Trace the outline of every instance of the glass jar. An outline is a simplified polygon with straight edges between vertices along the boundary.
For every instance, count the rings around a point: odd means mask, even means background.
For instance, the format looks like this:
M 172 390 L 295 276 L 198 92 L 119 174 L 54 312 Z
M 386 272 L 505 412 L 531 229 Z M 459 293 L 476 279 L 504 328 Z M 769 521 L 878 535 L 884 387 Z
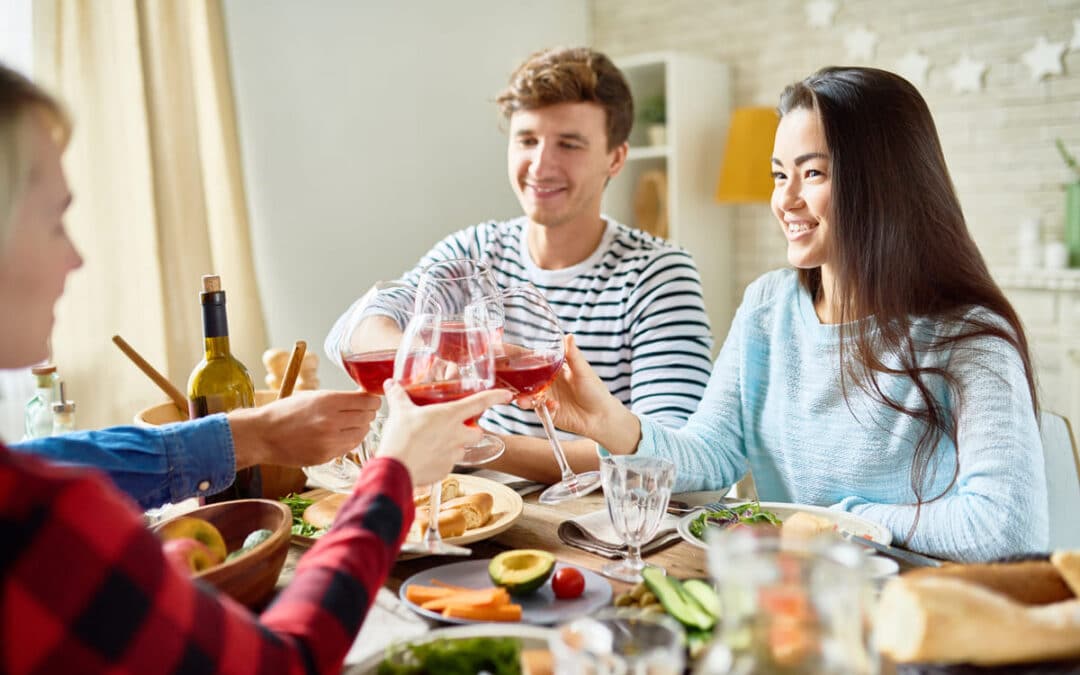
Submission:
M 59 379 L 56 366 L 52 364 L 43 364 L 30 369 L 35 381 L 35 394 L 25 405 L 24 439 L 28 440 L 45 437 L 51 435 L 53 427 L 53 414 L 52 407 L 56 399 L 57 386 Z

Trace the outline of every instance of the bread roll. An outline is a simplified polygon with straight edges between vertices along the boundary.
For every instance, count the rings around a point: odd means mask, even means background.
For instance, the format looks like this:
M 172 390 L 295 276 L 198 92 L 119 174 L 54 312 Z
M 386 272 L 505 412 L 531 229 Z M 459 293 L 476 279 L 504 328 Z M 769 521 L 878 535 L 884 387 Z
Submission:
M 1080 597 L 1080 550 L 1074 550 L 1072 551 L 1061 551 L 1054 553 L 1051 557 L 1051 564 L 1053 565 L 1076 597 Z
M 340 507 L 343 505 L 350 495 L 338 493 L 334 493 L 315 502 L 304 511 L 303 518 L 306 522 L 321 528 L 329 528 L 332 524 Z
M 480 527 L 487 523 L 492 511 L 494 500 L 492 494 L 485 492 L 479 492 L 450 500 L 442 504 L 440 508 L 461 510 L 466 519 L 468 530 Z
M 836 527 L 834 522 L 823 517 L 807 512 L 799 511 L 786 518 L 782 523 L 781 530 L 781 541 L 807 541 L 825 535 L 831 535 L 835 533 Z
M 939 568 L 923 568 L 906 572 L 903 576 L 910 579 L 948 578 L 966 581 L 1004 595 L 1021 604 L 1038 605 L 1054 603 L 1074 598 L 1074 594 L 1066 584 L 1058 570 L 1051 562 L 1037 561 L 1013 563 L 961 564 L 945 565 Z
M 450 510 L 440 511 L 438 522 L 438 529 L 442 537 L 452 537 L 459 536 L 465 533 L 467 529 L 467 522 L 464 514 L 459 509 L 448 509 Z M 422 513 L 418 513 L 415 522 L 421 537 L 427 529 L 429 518 L 427 512 Z
M 521 668 L 522 675 L 552 675 L 554 672 L 554 662 L 552 653 L 546 649 L 523 649 L 520 654 Z
M 444 503 L 463 494 L 458 479 L 452 476 L 449 476 L 442 481 L 441 488 L 441 501 Z M 419 486 L 414 489 L 414 505 L 418 507 L 428 504 L 430 497 L 430 486 Z
M 1039 606 L 1024 606 L 1004 595 L 953 577 L 905 575 L 888 581 L 882 593 L 876 614 L 875 640 L 880 652 L 900 663 L 969 663 L 979 665 L 995 665 L 1055 660 L 1080 656 L 1080 599 Z

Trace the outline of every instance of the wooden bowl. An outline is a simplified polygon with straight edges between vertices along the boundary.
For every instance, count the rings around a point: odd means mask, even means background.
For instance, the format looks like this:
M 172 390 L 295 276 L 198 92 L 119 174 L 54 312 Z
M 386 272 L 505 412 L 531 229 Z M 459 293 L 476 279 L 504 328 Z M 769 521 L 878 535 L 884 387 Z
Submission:
M 270 537 L 242 555 L 196 574 L 191 578 L 205 581 L 248 607 L 258 608 L 271 596 L 286 559 L 291 535 L 292 517 L 290 507 L 280 502 L 264 499 L 250 499 L 211 504 L 157 524 L 152 529 L 156 534 L 168 523 L 182 517 L 200 518 L 211 523 L 221 532 L 229 552 L 239 549 L 251 531 L 265 528 L 274 532 Z
M 306 483 L 306 477 L 301 468 L 267 464 L 260 465 L 262 479 L 263 497 L 278 499 L 291 493 L 303 491 Z M 134 421 L 135 426 L 150 427 L 180 422 L 184 420 L 173 402 L 169 401 L 142 409 L 135 414 Z M 256 406 L 262 406 L 277 399 L 277 391 L 260 390 L 255 392 Z

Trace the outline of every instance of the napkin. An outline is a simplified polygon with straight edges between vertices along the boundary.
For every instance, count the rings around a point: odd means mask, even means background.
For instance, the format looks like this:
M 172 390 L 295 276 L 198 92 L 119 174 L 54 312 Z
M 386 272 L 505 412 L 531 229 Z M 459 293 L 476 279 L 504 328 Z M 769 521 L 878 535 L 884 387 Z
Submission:
M 547 487 L 543 483 L 527 480 L 513 474 L 487 469 L 480 469 L 469 472 L 471 475 L 491 480 L 505 485 L 516 492 L 522 497 Z
M 613 559 L 622 558 L 626 552 L 627 547 L 614 531 L 608 511 L 604 509 L 577 517 L 563 522 L 558 527 L 557 533 L 562 543 L 599 555 Z M 651 555 L 676 543 L 682 538 L 677 529 L 678 517 L 665 513 L 655 536 L 642 547 L 642 555 Z

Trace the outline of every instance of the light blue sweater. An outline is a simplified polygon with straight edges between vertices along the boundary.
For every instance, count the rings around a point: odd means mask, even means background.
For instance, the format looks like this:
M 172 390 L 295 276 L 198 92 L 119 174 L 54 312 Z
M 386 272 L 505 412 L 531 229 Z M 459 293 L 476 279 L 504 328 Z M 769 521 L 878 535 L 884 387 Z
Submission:
M 896 541 L 903 541 L 913 523 L 915 499 L 910 478 L 914 444 L 923 425 L 874 401 L 858 388 L 849 386 L 846 402 L 840 387 L 838 326 L 819 323 L 808 293 L 799 284 L 794 270 L 780 270 L 760 277 L 747 290 L 719 356 L 700 406 L 684 427 L 673 431 L 642 415 L 642 438 L 637 453 L 671 458 L 678 467 L 677 491 L 715 489 L 730 486 L 751 469 L 761 500 L 820 505 L 848 511 L 887 526 Z M 963 401 L 958 415 L 959 471 L 956 483 L 943 498 L 923 505 L 910 548 L 956 561 L 987 560 L 1019 553 L 1045 550 L 1048 545 L 1048 506 L 1041 441 L 1021 360 L 1014 348 L 998 338 L 974 338 L 943 352 L 922 355 L 919 362 L 943 364 L 958 379 Z M 950 482 L 955 466 L 953 443 L 943 438 L 931 466 L 932 485 L 923 498 L 935 496 Z M 882 390 L 911 407 L 919 405 L 909 378 L 881 377 Z M 956 406 L 940 379 L 931 383 L 938 399 Z M 930 320 L 917 321 L 914 334 L 936 328 Z

